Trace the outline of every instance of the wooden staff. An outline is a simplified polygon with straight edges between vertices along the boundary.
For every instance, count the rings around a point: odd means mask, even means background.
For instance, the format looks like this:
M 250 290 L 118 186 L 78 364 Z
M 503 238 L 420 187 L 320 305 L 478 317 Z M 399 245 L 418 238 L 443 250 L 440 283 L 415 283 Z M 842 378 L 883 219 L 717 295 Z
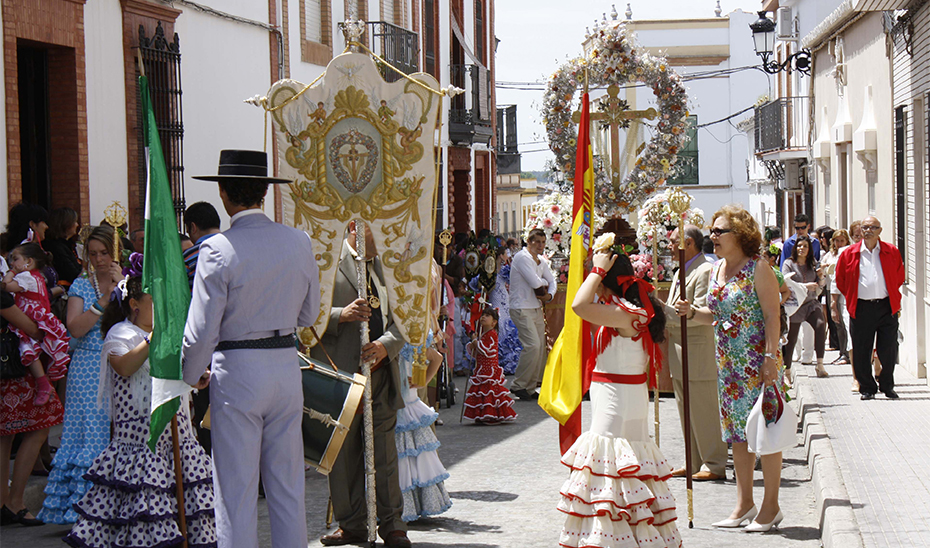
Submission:
M 689 528 L 693 528 L 693 480 L 692 476 L 691 431 L 690 403 L 687 326 L 687 317 L 681 317 L 680 325 L 681 333 L 681 353 L 683 392 L 685 457 L 686 480 L 688 507 Z M 678 215 L 679 263 L 679 299 L 686 299 L 685 242 L 685 214 L 690 207 L 691 197 L 676 186 L 669 196 L 669 203 L 672 210 Z
M 371 386 L 371 364 L 360 355 L 360 364 L 362 373 L 367 379 L 363 393 L 363 414 L 367 517 L 368 538 L 370 547 L 375 548 L 377 536 L 376 476 L 374 460 L 373 421 Z M 367 226 L 363 221 L 355 220 L 356 244 L 356 266 L 358 297 L 368 301 L 366 263 L 364 259 L 366 255 L 366 245 L 365 241 Z M 360 322 L 360 340 L 362 349 L 369 343 L 369 322 Z M 372 313 L 381 313 L 377 310 L 372 309 Z
M 173 447 L 176 488 L 178 515 L 178 525 L 183 539 L 182 544 L 182 548 L 188 548 L 186 516 L 186 511 L 184 499 L 183 476 L 181 461 L 177 415 L 175 414 L 171 420 L 172 443 Z

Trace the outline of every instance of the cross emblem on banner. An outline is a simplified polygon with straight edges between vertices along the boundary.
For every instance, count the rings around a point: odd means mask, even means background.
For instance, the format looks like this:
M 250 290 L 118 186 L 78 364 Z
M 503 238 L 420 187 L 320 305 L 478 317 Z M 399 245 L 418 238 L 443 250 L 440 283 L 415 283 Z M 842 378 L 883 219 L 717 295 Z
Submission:
M 616 85 L 610 85 L 607 90 L 606 105 L 600 112 L 592 112 L 589 120 L 602 122 L 609 126 L 610 132 L 610 143 L 611 169 L 614 186 L 619 185 L 621 156 L 620 155 L 620 137 L 619 130 L 628 126 L 630 121 L 646 119 L 653 120 L 658 116 L 658 112 L 653 107 L 646 110 L 629 110 L 627 103 L 618 98 L 620 88 Z M 579 123 L 581 113 L 576 111 L 572 115 L 573 123 Z

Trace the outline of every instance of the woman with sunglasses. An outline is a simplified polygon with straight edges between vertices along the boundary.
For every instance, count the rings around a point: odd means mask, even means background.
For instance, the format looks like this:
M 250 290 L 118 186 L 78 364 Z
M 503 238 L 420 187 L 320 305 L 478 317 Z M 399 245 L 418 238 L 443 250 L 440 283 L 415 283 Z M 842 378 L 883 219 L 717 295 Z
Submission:
M 745 429 L 748 416 L 763 389 L 774 400 L 776 390 L 783 390 L 780 348 L 779 286 L 773 270 L 758 254 L 763 240 L 758 224 L 748 211 L 737 205 L 720 208 L 713 216 L 711 236 L 719 260 L 714 265 L 706 307 L 693 308 L 688 301 L 682 300 L 676 305 L 679 315 L 701 324 L 714 325 L 717 348 L 719 397 L 723 440 L 732 444 L 737 491 L 736 505 L 729 517 L 712 525 L 724 528 L 739 528 L 747 521 L 752 521 L 744 530 L 750 532 L 765 532 L 778 525 L 783 519 L 778 500 L 782 462 L 782 453 L 761 456 L 764 485 L 764 495 L 761 507 L 757 510 L 753 500 L 753 471 L 756 455 L 749 453 Z

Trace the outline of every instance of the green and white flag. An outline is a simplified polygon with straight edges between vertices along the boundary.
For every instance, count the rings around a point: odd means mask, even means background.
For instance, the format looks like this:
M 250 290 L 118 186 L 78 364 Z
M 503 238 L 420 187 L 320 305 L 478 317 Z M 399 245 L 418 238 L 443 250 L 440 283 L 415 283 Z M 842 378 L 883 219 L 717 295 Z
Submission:
M 158 439 L 179 409 L 181 396 L 191 390 L 191 386 L 183 381 L 181 362 L 182 339 L 190 301 L 190 292 L 186 268 L 183 263 L 171 191 L 146 77 L 140 75 L 139 80 L 141 92 L 146 163 L 147 169 L 143 274 L 142 279 L 143 291 L 152 297 L 154 312 L 154 327 L 149 354 L 150 372 L 152 379 L 152 402 L 150 448 L 154 451 Z

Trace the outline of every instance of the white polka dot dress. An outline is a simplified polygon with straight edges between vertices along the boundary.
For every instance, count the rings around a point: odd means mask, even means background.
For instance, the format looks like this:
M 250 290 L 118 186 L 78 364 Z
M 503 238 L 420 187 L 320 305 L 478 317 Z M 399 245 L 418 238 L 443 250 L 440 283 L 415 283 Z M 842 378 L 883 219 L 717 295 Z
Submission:
M 64 540 L 72 546 L 85 548 L 136 547 L 167 547 L 181 544 L 182 538 L 177 522 L 177 506 L 174 461 L 170 427 L 160 436 L 154 453 L 148 448 L 151 396 L 151 381 L 147 362 L 128 379 L 110 371 L 114 429 L 111 441 L 84 476 L 92 485 L 86 494 L 73 508 L 80 518 Z M 184 395 L 177 417 L 178 421 L 185 508 L 189 547 L 195 548 L 216 546 L 212 468 L 211 461 L 193 435 L 189 412 L 189 397 Z M 126 321 L 111 328 L 103 350 L 109 355 L 125 353 L 142 341 L 142 331 Z

